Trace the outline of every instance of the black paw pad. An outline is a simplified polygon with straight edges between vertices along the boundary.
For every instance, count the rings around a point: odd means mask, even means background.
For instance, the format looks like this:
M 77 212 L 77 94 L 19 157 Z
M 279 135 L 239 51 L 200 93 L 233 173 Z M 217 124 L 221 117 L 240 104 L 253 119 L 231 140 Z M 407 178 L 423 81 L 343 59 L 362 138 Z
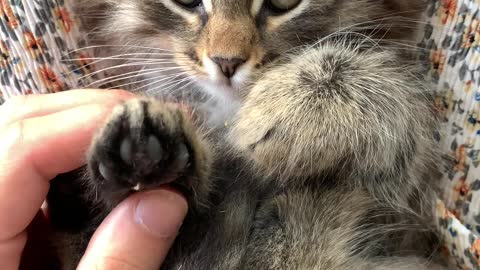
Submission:
M 153 188 L 163 184 L 170 183 L 182 176 L 186 175 L 191 163 L 192 155 L 190 146 L 182 129 L 181 118 L 177 121 L 172 121 L 171 116 L 179 114 L 168 112 L 162 112 L 158 107 L 150 111 L 147 106 L 155 106 L 150 103 L 144 102 L 140 105 L 133 103 L 130 107 L 127 103 L 121 111 L 111 119 L 96 141 L 93 148 L 89 163 L 93 178 L 100 191 L 112 192 L 137 190 Z M 169 121 L 162 121 L 162 116 L 168 113 Z M 159 113 L 151 116 L 151 111 Z M 169 106 L 166 110 L 173 110 Z

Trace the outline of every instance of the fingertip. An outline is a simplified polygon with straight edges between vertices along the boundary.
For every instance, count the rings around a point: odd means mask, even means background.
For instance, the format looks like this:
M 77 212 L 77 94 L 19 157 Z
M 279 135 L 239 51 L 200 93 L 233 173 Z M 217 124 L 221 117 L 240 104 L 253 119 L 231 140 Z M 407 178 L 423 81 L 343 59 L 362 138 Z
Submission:
M 186 215 L 188 207 L 186 199 L 180 194 L 176 192 L 164 189 L 160 189 L 142 194 L 137 205 L 136 204 L 134 219 L 140 225 L 148 232 L 157 237 L 164 238 L 175 237 Z

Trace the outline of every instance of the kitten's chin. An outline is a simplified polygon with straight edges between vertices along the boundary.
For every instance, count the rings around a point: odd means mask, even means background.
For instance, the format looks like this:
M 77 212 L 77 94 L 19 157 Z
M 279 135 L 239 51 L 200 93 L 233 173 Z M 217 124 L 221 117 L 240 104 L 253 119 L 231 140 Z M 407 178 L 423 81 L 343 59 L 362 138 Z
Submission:
M 240 81 L 232 79 L 233 80 L 215 80 L 209 79 L 199 80 L 199 84 L 204 91 L 213 98 L 217 100 L 226 100 L 239 101 L 241 96 L 241 92 L 246 84 L 242 81 Z
M 199 85 L 208 96 L 208 101 L 201 107 L 202 111 L 206 112 L 208 116 L 210 126 L 222 126 L 229 122 L 240 107 L 241 101 L 241 91 L 244 84 L 234 84 L 208 80 L 199 81 Z

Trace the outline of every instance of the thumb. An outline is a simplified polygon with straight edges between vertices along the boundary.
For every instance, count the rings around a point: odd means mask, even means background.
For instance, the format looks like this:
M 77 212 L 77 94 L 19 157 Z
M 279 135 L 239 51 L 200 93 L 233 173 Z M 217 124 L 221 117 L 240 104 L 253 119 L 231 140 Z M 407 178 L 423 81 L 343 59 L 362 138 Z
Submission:
M 158 270 L 167 254 L 187 213 L 187 202 L 182 196 L 172 191 L 163 189 L 133 195 L 116 207 L 98 228 L 94 235 L 78 268 L 79 270 L 88 269 L 105 270 L 109 269 L 130 270 Z

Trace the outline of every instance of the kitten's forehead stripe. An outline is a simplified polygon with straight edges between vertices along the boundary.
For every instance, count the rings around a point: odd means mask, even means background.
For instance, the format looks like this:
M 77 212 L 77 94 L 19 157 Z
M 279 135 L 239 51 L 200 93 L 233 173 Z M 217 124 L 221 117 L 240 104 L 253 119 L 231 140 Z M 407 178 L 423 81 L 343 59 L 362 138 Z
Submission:
M 232 17 L 242 16 L 250 14 L 250 10 L 252 3 L 253 0 L 210 0 L 212 3 L 213 11 L 224 14 L 225 16 Z

